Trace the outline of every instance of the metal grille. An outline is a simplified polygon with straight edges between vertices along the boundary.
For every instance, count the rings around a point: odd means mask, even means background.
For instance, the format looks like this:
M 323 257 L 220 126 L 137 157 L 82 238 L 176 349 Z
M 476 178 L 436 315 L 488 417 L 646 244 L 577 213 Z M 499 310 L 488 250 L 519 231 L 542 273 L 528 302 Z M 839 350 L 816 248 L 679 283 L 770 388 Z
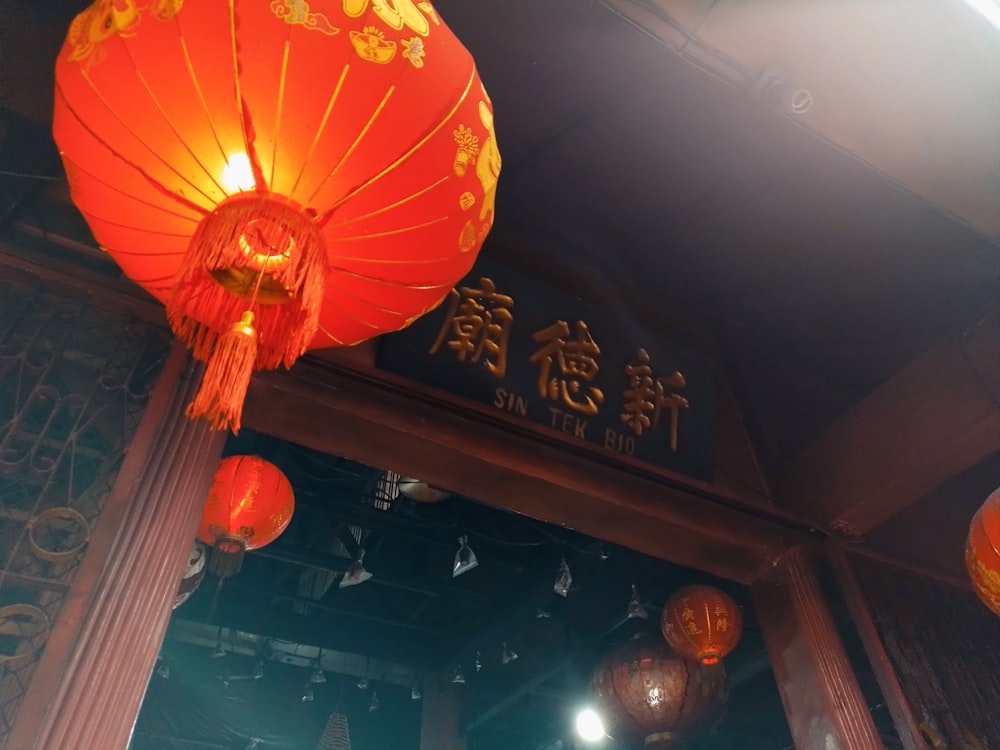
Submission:
M 0 282 L 0 747 L 4 746 L 50 631 L 71 584 L 90 535 L 96 524 L 166 353 L 169 340 L 167 331 L 94 307 L 85 301 L 68 298 L 38 285 L 7 278 Z

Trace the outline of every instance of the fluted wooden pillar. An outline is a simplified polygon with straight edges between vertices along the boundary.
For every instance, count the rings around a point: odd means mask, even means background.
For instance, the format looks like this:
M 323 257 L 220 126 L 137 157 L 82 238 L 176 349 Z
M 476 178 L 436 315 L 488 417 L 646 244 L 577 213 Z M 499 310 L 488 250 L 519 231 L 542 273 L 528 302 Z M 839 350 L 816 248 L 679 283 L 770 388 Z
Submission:
M 82 748 L 125 750 L 163 639 L 182 572 L 189 557 L 199 518 L 225 441 L 226 433 L 212 433 L 204 422 L 187 420 L 183 412 L 197 390 L 198 378 L 186 350 L 175 345 L 155 387 L 83 559 L 73 585 L 51 633 L 7 744 L 8 750 L 78 750 Z
M 797 547 L 788 552 L 774 568 L 755 582 L 752 587 L 755 608 L 797 750 L 883 750 L 882 744 L 805 548 Z

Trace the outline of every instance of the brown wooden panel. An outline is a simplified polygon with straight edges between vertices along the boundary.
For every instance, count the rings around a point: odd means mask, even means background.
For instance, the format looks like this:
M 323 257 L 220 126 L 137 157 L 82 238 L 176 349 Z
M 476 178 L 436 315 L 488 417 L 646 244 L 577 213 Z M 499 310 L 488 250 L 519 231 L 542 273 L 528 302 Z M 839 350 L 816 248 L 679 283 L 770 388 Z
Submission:
M 886 521 L 934 489 L 1000 449 L 1000 314 L 995 313 L 970 331 L 962 340 L 937 348 L 905 368 L 848 413 L 815 442 L 806 448 L 778 480 L 778 495 L 784 504 L 827 526 L 863 533 Z
M 311 448 L 412 476 L 481 501 L 586 533 L 669 561 L 742 582 L 750 581 L 780 554 L 787 536 L 802 537 L 807 531 L 780 514 L 763 507 L 744 505 L 733 494 L 668 473 L 654 474 L 641 467 L 624 464 L 615 456 L 565 443 L 560 436 L 535 426 L 527 427 L 388 379 L 305 361 L 297 365 L 293 376 L 263 372 L 252 383 L 242 422 L 248 427 Z

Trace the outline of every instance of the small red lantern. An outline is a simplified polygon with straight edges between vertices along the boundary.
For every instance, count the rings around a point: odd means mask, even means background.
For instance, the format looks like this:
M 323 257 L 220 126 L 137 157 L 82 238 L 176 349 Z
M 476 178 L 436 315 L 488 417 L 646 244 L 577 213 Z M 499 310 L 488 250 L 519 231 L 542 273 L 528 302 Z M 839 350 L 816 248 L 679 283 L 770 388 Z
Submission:
M 726 698 L 724 683 L 709 684 L 701 683 L 701 672 L 697 663 L 684 659 L 659 638 L 640 636 L 610 651 L 595 670 L 590 683 L 591 697 L 609 735 L 615 740 L 636 741 L 645 738 L 646 748 L 676 748 L 682 745 L 681 735 L 709 727 L 719 716 Z
M 246 551 L 262 547 L 274 541 L 288 526 L 294 510 L 294 495 L 290 484 L 283 472 L 271 463 L 254 456 L 232 456 L 221 461 L 207 499 L 198 531 L 198 539 L 214 547 L 208 570 L 222 579 L 237 574 Z
M 991 494 L 972 519 L 966 546 L 965 561 L 975 592 L 987 607 L 1000 616 L 1000 488 Z
M 713 587 L 702 585 L 692 585 L 679 590 L 668 600 L 662 612 L 661 625 L 663 636 L 670 645 L 681 654 L 709 666 L 717 664 L 737 646 L 742 634 L 742 617 L 736 603 L 725 593 Z
M 165 304 L 172 330 L 207 367 L 201 390 L 187 413 L 208 418 L 215 428 L 238 431 L 242 402 L 253 370 L 290 366 L 309 349 L 352 344 L 399 329 L 438 306 L 471 267 L 492 223 L 500 157 L 494 133 L 492 107 L 470 55 L 426 0 L 332 0 L 322 3 L 295 0 L 97 0 L 73 21 L 57 62 L 54 131 L 73 198 L 98 242 L 132 279 Z

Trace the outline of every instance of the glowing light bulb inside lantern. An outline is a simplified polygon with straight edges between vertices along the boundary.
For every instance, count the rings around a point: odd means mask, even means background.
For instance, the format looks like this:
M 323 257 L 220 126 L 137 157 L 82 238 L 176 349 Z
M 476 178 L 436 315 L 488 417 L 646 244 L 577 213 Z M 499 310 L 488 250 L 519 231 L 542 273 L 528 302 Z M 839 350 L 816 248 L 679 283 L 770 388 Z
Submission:
M 246 153 L 237 153 L 230 156 L 222 175 L 223 187 L 229 194 L 251 190 L 255 188 L 255 181 L 249 158 Z
M 576 718 L 575 725 L 578 736 L 583 740 L 587 742 L 595 742 L 605 737 L 605 730 L 602 719 L 598 713 L 592 709 L 588 708 L 580 711 Z

